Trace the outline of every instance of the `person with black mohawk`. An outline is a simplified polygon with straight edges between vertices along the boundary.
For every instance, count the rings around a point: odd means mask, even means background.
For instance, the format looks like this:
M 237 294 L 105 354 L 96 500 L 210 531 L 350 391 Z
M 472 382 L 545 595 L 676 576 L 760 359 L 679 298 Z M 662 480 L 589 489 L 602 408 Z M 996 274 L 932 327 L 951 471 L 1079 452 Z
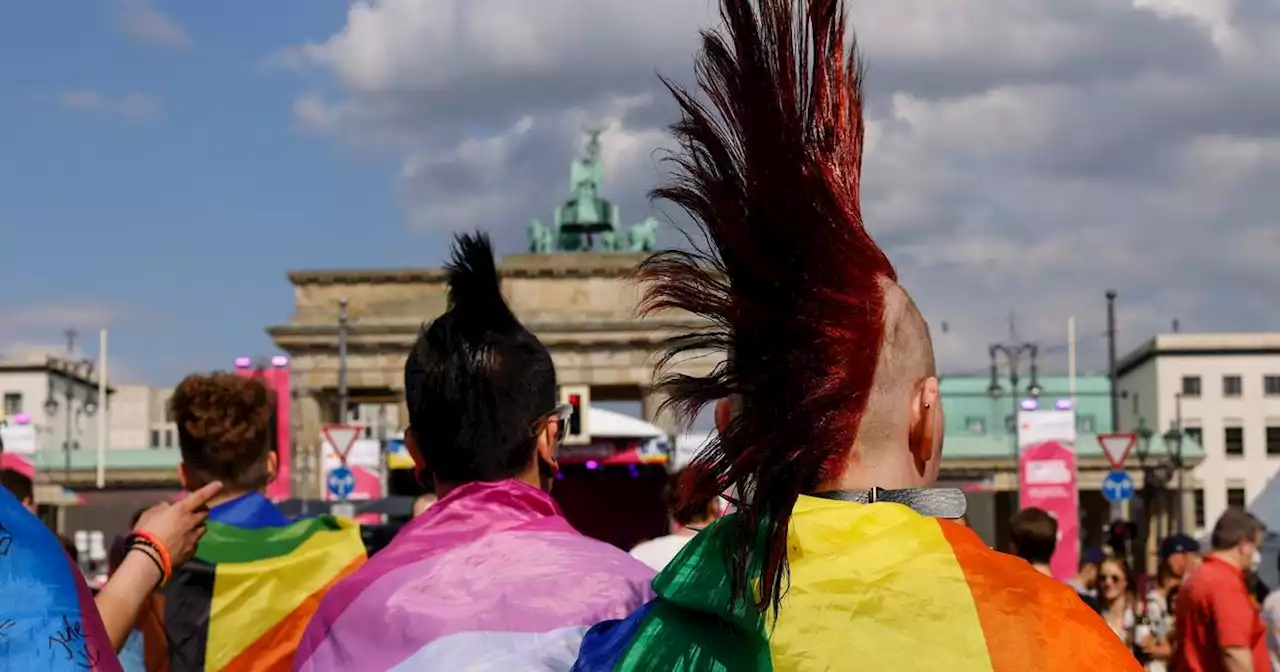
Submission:
M 579 672 L 896 670 L 966 672 L 1140 670 L 1134 657 L 1071 590 L 1017 558 L 992 551 L 970 530 L 953 522 L 966 512 L 963 492 L 937 489 L 944 425 L 932 344 L 926 322 L 863 224 L 860 196 L 864 128 L 861 59 L 851 42 L 842 0 L 719 0 L 723 29 L 703 32 L 696 74 L 707 103 L 668 81 L 683 115 L 673 129 L 678 145 L 675 183 L 654 193 L 687 211 L 707 242 L 692 250 L 659 252 L 640 265 L 639 278 L 648 285 L 642 311 L 682 311 L 706 318 L 711 327 L 671 339 L 665 361 L 719 351 L 726 360 L 705 377 L 669 376 L 662 383 L 686 420 L 714 403 L 719 435 L 695 458 L 681 483 L 687 503 L 731 492 L 736 511 L 705 529 L 653 581 L 657 598 L 624 620 L 598 625 L 584 640 L 576 668 Z
M 489 237 L 479 234 L 457 236 L 448 270 L 448 310 L 422 330 L 405 364 L 405 390 L 410 423 L 404 438 L 421 480 L 433 478 L 437 502 L 406 525 L 389 545 L 327 594 L 305 634 L 293 669 L 306 671 L 414 669 L 567 671 L 575 661 L 582 635 L 598 621 L 624 616 L 650 599 L 653 571 L 618 548 L 580 535 L 570 526 L 549 494 L 570 407 L 558 404 L 556 376 L 549 352 L 515 317 L 502 295 Z

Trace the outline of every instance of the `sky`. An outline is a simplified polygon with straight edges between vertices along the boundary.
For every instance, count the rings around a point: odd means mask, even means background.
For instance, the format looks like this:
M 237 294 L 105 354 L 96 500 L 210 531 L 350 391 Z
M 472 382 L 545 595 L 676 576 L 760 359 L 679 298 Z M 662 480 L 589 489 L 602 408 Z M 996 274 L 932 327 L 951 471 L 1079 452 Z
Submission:
M 452 232 L 480 228 L 492 231 L 502 252 L 520 250 L 529 218 L 545 220 L 567 189 L 568 163 L 580 148 L 583 125 L 603 124 L 607 196 L 621 204 L 624 222 L 676 216 L 644 195 L 666 174 L 657 156 L 676 112 L 657 74 L 688 84 L 698 29 L 716 23 L 711 0 L 538 0 L 218 0 L 44 0 L 7 4 L 0 39 L 0 231 L 6 244 L 0 274 L 0 351 L 59 346 L 67 326 L 82 331 L 81 346 L 92 354 L 98 328 L 110 327 L 117 379 L 170 384 L 189 371 L 226 368 L 236 355 L 272 353 L 265 326 L 286 322 L 293 306 L 289 269 L 439 265 Z M 1075 314 L 1085 368 L 1102 366 L 1106 289 L 1116 289 L 1121 352 L 1178 321 L 1183 331 L 1273 330 L 1278 327 L 1280 136 L 1280 3 L 1275 0 L 971 0 L 961 3 L 856 0 L 848 5 L 868 66 L 868 136 L 862 200 L 867 226 L 892 259 L 931 325 L 944 372 L 983 372 L 989 343 L 1015 337 L 1044 345 L 1048 368 L 1062 368 L 1067 317 Z

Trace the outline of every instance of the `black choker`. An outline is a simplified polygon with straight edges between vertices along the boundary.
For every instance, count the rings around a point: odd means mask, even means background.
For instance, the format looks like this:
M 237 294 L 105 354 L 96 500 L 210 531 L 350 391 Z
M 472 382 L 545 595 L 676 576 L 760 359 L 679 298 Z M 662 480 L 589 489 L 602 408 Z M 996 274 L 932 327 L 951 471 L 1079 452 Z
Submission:
M 865 504 L 880 502 L 891 502 L 906 506 L 923 516 L 946 519 L 961 519 L 967 511 L 967 500 L 962 490 L 949 488 L 931 489 L 912 489 L 890 490 L 874 487 L 870 490 L 829 491 L 812 493 L 814 497 Z

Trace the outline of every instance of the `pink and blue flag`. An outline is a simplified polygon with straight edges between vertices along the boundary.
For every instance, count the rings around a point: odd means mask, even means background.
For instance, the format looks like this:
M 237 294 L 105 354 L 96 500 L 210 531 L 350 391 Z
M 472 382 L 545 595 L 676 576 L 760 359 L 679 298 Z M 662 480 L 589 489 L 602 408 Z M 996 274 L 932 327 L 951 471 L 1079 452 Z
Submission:
M 402 529 L 393 542 L 328 592 L 304 634 L 293 668 L 305 672 L 348 669 L 371 670 L 441 669 L 568 670 L 574 665 L 583 636 L 592 625 L 604 620 L 622 618 L 651 599 L 652 570 L 615 547 L 584 536 L 570 526 L 549 494 L 518 481 L 471 483 L 455 489 Z
M 78 671 L 121 672 L 121 665 L 106 633 L 92 596 L 80 571 L 57 538 L 8 491 L 0 487 L 0 669 L 51 672 Z

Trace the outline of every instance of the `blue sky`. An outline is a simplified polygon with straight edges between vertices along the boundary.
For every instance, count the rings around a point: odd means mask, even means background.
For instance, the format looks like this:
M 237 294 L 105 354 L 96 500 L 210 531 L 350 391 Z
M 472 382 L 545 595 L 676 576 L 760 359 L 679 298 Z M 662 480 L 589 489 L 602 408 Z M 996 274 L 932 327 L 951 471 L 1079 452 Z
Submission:
M 89 333 L 110 322 L 114 361 L 144 380 L 171 383 L 187 371 L 226 367 L 237 354 L 270 354 L 264 327 L 286 321 L 293 305 L 288 269 L 437 265 L 450 232 L 479 227 L 493 232 L 502 252 L 520 245 L 526 220 L 550 215 L 585 125 L 603 124 L 607 196 L 621 205 L 626 224 L 655 212 L 643 196 L 662 177 L 654 155 L 676 113 L 655 72 L 689 84 L 697 27 L 711 24 L 713 3 L 691 0 L 205 0 L 22 0 L 6 3 L 0 30 L 0 228 L 7 252 L 0 275 L 0 350 L 56 344 L 69 324 Z M 1101 364 L 1106 289 L 1117 289 L 1121 353 L 1178 321 L 1184 331 L 1274 330 L 1280 227 L 1274 225 L 1280 162 L 1279 5 L 1273 0 L 1203 3 L 1036 2 L 1011 10 L 1004 0 L 940 3 L 934 0 L 850 3 L 870 71 L 861 212 L 930 323 L 950 327 L 934 341 L 944 371 L 983 371 L 989 343 L 1007 338 L 1008 315 L 1017 314 L 1020 336 L 1050 347 L 1064 342 L 1067 316 L 1076 316 L 1084 367 Z M 1063 370 L 1066 357 L 1057 356 L 1043 370 Z
M 150 17 L 120 13 L 126 8 L 158 9 L 135 3 L 43 0 L 8 4 L 0 44 L 0 227 L 6 241 L 0 296 L 0 345 L 61 343 L 65 322 L 92 333 L 109 318 L 113 353 L 128 370 L 154 383 L 171 382 L 188 370 L 226 367 L 236 355 L 271 352 L 264 326 L 286 321 L 293 304 L 287 269 L 435 264 L 441 255 L 441 236 L 408 230 L 395 194 L 396 157 L 353 151 L 327 137 L 300 131 L 293 118 L 292 106 L 300 91 L 323 84 L 322 74 L 271 71 L 262 60 L 287 44 L 323 39 L 343 26 L 347 3 L 335 0 L 172 2 L 159 5 L 190 44 L 152 24 L 141 35 L 127 24 Z M 96 332 L 86 337 L 88 351 L 96 351 Z

